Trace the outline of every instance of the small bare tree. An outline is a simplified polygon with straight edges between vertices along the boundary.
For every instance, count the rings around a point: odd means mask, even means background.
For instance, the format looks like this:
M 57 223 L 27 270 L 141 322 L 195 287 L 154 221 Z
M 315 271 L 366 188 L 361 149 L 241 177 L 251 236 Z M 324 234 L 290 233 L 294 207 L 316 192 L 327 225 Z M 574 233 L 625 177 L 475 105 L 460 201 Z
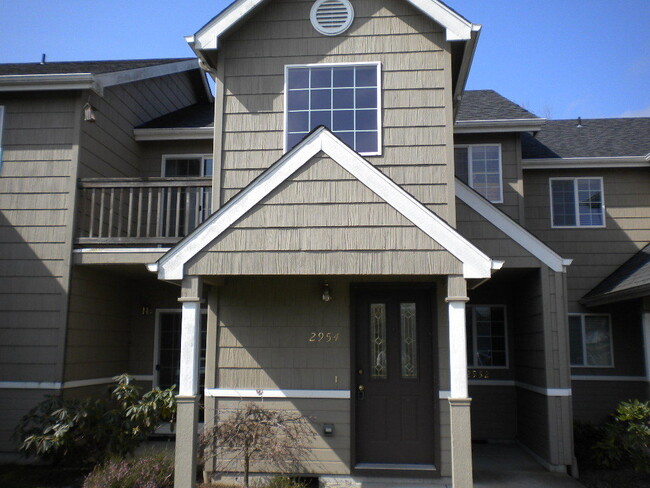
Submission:
M 309 453 L 308 447 L 315 434 L 310 425 L 309 419 L 295 412 L 268 409 L 253 403 L 248 403 L 243 408 L 230 411 L 230 415 L 226 417 L 226 410 L 218 413 L 225 418 L 216 421 L 214 427 L 202 433 L 201 440 L 205 460 L 214 459 L 218 471 L 243 473 L 245 487 L 249 488 L 249 474 L 254 462 L 265 462 L 277 469 L 282 474 L 298 473 Z

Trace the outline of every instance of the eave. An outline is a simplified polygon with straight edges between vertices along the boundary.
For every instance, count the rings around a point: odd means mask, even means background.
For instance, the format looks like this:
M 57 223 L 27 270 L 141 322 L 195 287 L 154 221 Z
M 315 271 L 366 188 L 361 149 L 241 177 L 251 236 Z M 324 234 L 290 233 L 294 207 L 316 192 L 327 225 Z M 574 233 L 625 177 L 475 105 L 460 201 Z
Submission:
M 593 157 L 552 158 L 528 158 L 522 160 L 522 168 L 526 170 L 553 169 L 577 169 L 582 168 L 586 169 L 593 168 L 625 168 L 646 167 L 650 166 L 650 153 L 644 156 Z
M 101 94 L 102 87 L 97 82 L 92 73 L 69 73 L 67 74 L 39 74 L 17 75 L 4 75 L 0 76 L 0 91 L 4 92 L 9 91 L 34 91 L 57 90 L 76 90 L 91 89 Z
M 146 128 L 134 129 L 134 136 L 136 141 L 158 141 L 181 140 L 212 140 L 214 137 L 214 127 L 198 127 L 196 128 Z
M 543 118 L 537 118 L 533 119 L 505 119 L 483 120 L 470 120 L 456 121 L 454 128 L 454 133 L 458 134 L 481 133 L 516 132 L 536 132 L 540 130 L 547 121 Z
M 613 292 L 605 293 L 591 297 L 584 297 L 580 299 L 580 303 L 586 306 L 591 307 L 609 304 L 643 297 L 650 296 L 650 284 L 647 284 Z

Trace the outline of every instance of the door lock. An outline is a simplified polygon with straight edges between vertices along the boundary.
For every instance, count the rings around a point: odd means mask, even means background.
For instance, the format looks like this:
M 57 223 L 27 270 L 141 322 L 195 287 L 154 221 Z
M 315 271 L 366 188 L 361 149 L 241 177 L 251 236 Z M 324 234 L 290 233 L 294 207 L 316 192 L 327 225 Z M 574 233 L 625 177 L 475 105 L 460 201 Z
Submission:
M 359 385 L 358 387 L 357 398 L 359 400 L 363 400 L 365 395 L 365 388 L 363 385 Z

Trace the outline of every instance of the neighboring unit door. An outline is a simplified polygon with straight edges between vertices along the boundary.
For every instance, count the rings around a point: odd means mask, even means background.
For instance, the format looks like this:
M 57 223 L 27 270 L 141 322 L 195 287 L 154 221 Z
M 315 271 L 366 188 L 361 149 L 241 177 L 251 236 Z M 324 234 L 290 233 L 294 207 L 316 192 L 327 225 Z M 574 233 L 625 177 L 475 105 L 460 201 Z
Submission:
M 433 345 L 435 329 L 432 310 L 431 289 L 398 289 L 361 290 L 356 296 L 355 307 L 356 318 L 355 369 L 355 453 L 357 469 L 412 469 L 408 465 L 419 465 L 423 469 L 433 469 L 435 453 L 435 397 Z

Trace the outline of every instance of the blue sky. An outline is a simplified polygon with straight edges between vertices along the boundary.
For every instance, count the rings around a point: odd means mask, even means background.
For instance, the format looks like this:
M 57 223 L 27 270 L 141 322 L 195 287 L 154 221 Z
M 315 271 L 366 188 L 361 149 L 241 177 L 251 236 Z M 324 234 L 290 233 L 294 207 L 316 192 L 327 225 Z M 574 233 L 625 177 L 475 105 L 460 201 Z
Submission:
M 539 115 L 556 119 L 582 117 L 650 116 L 650 0 L 447 0 L 447 4 L 473 22 L 482 24 L 483 28 L 468 85 L 469 89 L 492 88 Z M 45 52 L 49 61 L 185 57 L 193 55 L 182 36 L 192 34 L 230 2 L 223 0 L 0 0 L 0 62 L 37 62 Z

